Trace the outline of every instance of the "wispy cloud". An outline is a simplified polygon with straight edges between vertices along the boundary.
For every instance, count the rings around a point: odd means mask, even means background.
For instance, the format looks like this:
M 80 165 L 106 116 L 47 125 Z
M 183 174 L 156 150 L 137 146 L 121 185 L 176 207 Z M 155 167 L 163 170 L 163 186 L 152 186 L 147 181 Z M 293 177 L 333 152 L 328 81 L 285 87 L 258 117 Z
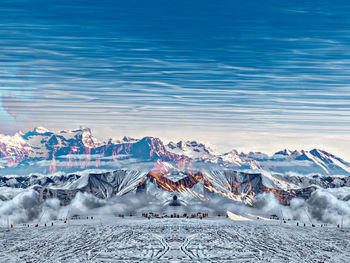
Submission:
M 104 136 L 120 136 L 124 133 L 155 132 L 161 128 L 163 135 L 175 132 L 177 136 L 197 133 L 200 138 L 205 134 L 221 146 L 225 140 L 221 135 L 235 134 L 238 141 L 245 140 L 244 134 L 256 132 L 255 136 L 263 140 L 265 133 L 280 133 L 280 144 L 289 144 L 288 134 L 314 134 L 320 144 L 333 134 L 337 134 L 338 139 L 326 145 L 331 148 L 334 143 L 340 148 L 350 129 L 350 88 L 349 18 L 334 20 L 330 18 L 345 14 L 341 7 L 322 5 L 317 9 L 308 3 L 298 4 L 282 4 L 278 2 L 260 12 L 252 14 L 251 9 L 262 10 L 258 1 L 252 5 L 228 3 L 213 6 L 206 1 L 194 9 L 188 7 L 185 16 L 182 9 L 171 8 L 161 3 L 140 4 L 137 10 L 125 3 L 110 6 L 94 1 L 78 1 L 64 5 L 54 4 L 47 6 L 36 2 L 6 1 L 7 5 L 0 9 L 0 95 L 2 99 L 0 110 L 1 132 L 37 125 L 62 128 L 80 125 L 92 126 L 98 129 L 106 127 Z M 294 144 L 299 145 L 302 140 L 296 136 Z M 235 146 L 237 142 L 226 142 L 228 147 Z M 147 7 L 150 12 L 137 12 Z M 211 14 L 214 7 L 217 15 Z M 265 142 L 265 148 L 271 147 Z

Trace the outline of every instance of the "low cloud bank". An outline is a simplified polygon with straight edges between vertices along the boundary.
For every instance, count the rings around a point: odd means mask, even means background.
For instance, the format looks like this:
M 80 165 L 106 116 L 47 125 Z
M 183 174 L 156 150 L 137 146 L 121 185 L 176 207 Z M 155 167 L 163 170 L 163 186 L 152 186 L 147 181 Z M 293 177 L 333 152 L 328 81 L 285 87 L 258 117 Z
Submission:
M 310 198 L 306 200 L 298 198 L 295 198 L 291 200 L 290 206 L 282 206 L 276 199 L 272 193 L 265 193 L 258 195 L 255 200 L 255 204 L 258 209 L 268 214 L 275 214 L 281 217 L 294 219 L 306 222 L 314 223 L 319 222 L 335 224 L 340 224 L 343 220 L 345 224 L 350 224 L 350 187 L 342 187 L 344 188 L 324 189 L 318 189 L 311 194 Z
M 108 200 L 100 199 L 88 193 L 78 193 L 68 206 L 61 206 L 59 200 L 54 198 L 45 200 L 45 202 L 40 202 L 39 195 L 35 190 L 22 190 L 22 192 L 14 191 L 18 194 L 13 193 L 14 197 L 8 194 L 7 197 L 11 196 L 14 198 L 7 200 L 0 200 L 0 226 L 7 226 L 7 220 L 13 224 L 34 222 L 39 223 L 47 222 L 52 220 L 69 218 L 75 215 L 90 215 L 104 214 L 109 215 L 128 214 L 133 213 L 138 210 L 145 207 L 149 207 L 149 209 L 156 208 L 157 206 L 156 202 L 151 202 L 151 198 L 146 195 L 130 195 L 120 197 L 116 196 Z M 10 192 L 11 188 L 7 189 L 2 188 L 2 192 Z
M 0 226 L 6 226 L 8 221 L 13 224 L 33 222 L 38 223 L 48 222 L 52 220 L 69 218 L 75 215 L 112 215 L 136 213 L 140 213 L 148 211 L 156 212 L 160 212 L 164 211 L 164 200 L 160 200 L 151 195 L 143 194 L 132 194 L 120 197 L 116 196 L 108 200 L 100 199 L 88 193 L 78 193 L 68 206 L 60 206 L 60 201 L 57 199 L 49 199 L 44 202 L 39 202 L 39 194 L 33 190 L 22 190 L 7 188 L 0 188 L 0 220 Z M 248 207 L 240 203 L 220 197 L 216 197 L 208 201 L 202 201 L 194 200 L 184 208 L 186 212 L 208 212 L 213 215 L 218 214 L 224 214 L 227 210 L 238 214 L 245 214 L 249 213 L 259 215 L 269 216 L 275 214 L 281 217 L 294 219 L 307 223 L 315 223 L 319 222 L 335 224 L 339 224 L 343 220 L 345 225 L 350 225 L 350 188 L 344 186 L 343 188 L 327 189 L 319 189 L 312 193 L 309 199 L 306 200 L 298 198 L 292 199 L 289 207 L 281 205 L 272 193 L 264 193 L 257 196 L 254 201 L 256 208 Z
M 36 191 L 32 190 L 23 190 L 23 191 L 14 196 L 11 200 L 0 201 L 0 226 L 7 226 L 7 219 L 11 223 L 20 223 L 31 222 L 32 220 L 40 218 L 44 208 L 47 208 L 52 213 L 57 213 L 60 209 L 60 202 L 55 199 L 48 200 L 44 203 L 40 203 L 39 195 Z

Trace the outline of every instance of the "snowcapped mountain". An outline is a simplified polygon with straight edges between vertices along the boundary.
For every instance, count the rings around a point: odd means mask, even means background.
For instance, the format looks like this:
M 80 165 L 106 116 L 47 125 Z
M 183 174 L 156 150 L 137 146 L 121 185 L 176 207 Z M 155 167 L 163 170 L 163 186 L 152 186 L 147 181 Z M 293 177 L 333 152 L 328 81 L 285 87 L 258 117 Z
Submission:
M 0 173 L 6 173 L 29 167 L 38 169 L 32 171 L 46 173 L 52 173 L 58 171 L 72 171 L 90 168 L 120 168 L 144 162 L 150 163 L 154 171 L 163 174 L 171 174 L 173 168 L 185 173 L 190 172 L 195 173 L 204 169 L 209 165 L 235 170 L 243 170 L 270 171 L 276 173 L 284 173 L 291 172 L 303 174 L 342 175 L 350 175 L 350 163 L 325 151 L 314 149 L 310 151 L 297 151 L 285 150 L 277 152 L 271 156 L 260 152 L 240 153 L 235 150 L 225 153 L 219 153 L 204 144 L 193 141 L 187 141 L 171 142 L 166 145 L 158 138 L 150 137 L 145 137 L 141 139 L 136 139 L 124 136 L 121 140 L 110 139 L 106 142 L 97 141 L 89 128 L 84 128 L 62 131 L 51 131 L 41 126 L 25 133 L 20 132 L 12 136 L 0 135 Z
M 113 196 L 139 192 L 160 196 L 176 193 L 183 199 L 199 198 L 204 201 L 216 196 L 224 197 L 234 201 L 254 205 L 254 197 L 262 193 L 271 193 L 282 203 L 288 205 L 293 197 L 308 198 L 315 189 L 350 186 L 350 164 L 342 159 L 324 151 L 316 149 L 309 151 L 295 151 L 285 150 L 277 152 L 271 156 L 259 152 L 241 153 L 235 150 L 221 154 L 202 143 L 191 141 L 164 144 L 159 138 L 147 137 L 136 139 L 125 137 L 120 140 L 111 139 L 106 142 L 100 142 L 92 134 L 91 130 L 87 128 L 63 131 L 51 131 L 42 127 L 38 127 L 25 133 L 20 132 L 12 136 L 0 135 L 0 187 L 19 189 L 34 189 L 39 193 L 41 200 L 53 197 L 59 198 L 64 205 L 70 202 L 77 192 L 88 192 L 100 198 L 109 198 Z M 5 200 L 6 196 L 0 194 L 0 199 Z
M 306 199 L 310 197 L 311 193 L 319 188 L 350 187 L 350 176 L 340 176 L 336 177 L 316 175 L 310 176 L 302 176 L 292 175 L 284 176 L 276 174 L 239 172 L 231 170 L 215 170 L 192 173 L 184 173 L 175 181 L 154 172 L 145 170 L 86 170 L 81 172 L 71 173 L 61 173 L 49 175 L 32 174 L 24 176 L 0 176 L 0 200 L 6 200 L 7 189 L 33 189 L 39 193 L 41 201 L 50 198 L 58 198 L 62 204 L 68 204 L 78 192 L 86 192 L 103 199 L 134 193 L 144 193 L 156 196 L 161 196 L 167 194 L 176 194 L 184 200 L 195 199 L 207 200 L 217 197 L 222 197 L 254 206 L 254 198 L 261 193 L 271 193 L 283 204 L 288 205 L 292 198 L 297 197 Z
M 26 133 L 17 133 L 13 136 L 0 135 L 0 157 L 3 158 L 12 159 L 15 164 L 30 159 L 47 159 L 51 158 L 56 154 L 60 155 L 70 151 L 75 152 L 79 152 L 83 148 L 94 148 L 102 145 L 91 135 L 91 130 L 87 128 L 65 131 L 53 132 L 41 127 L 37 127 Z
M 12 163 L 20 162 L 24 160 L 28 157 L 30 152 L 32 151 L 32 147 L 24 137 L 23 139 L 23 134 L 19 133 L 17 133 L 13 136 L 8 136 L 0 134 L 0 157 L 3 158 L 7 158 L 6 162 L 9 166 Z M 1 167 L 5 168 L 4 167 L 0 162 Z
M 339 174 L 350 173 L 350 163 L 347 162 L 338 157 L 335 156 L 325 151 L 323 151 L 318 149 L 314 149 L 310 151 L 302 151 L 300 155 L 296 157 L 296 160 L 306 160 L 312 162 L 314 166 L 318 166 L 319 167 L 325 172 L 328 174 Z
M 232 151 L 214 156 L 210 161 L 210 162 L 219 164 L 219 165 L 227 168 L 238 169 L 247 169 L 258 170 L 262 169 L 261 165 L 257 159 L 252 158 L 253 154 L 251 152 L 250 154 L 240 153 L 239 154 L 237 150 L 232 150 Z
M 296 151 L 284 150 L 276 153 L 270 158 L 264 161 L 260 162 L 264 170 L 274 171 L 283 173 L 288 172 L 294 172 L 304 174 L 317 173 L 327 175 L 350 175 L 350 163 L 347 162 L 325 151 L 314 149 L 310 151 Z
M 176 143 L 172 142 L 166 145 L 166 149 L 171 152 L 182 155 L 186 155 L 192 159 L 199 160 L 205 160 L 210 159 L 216 156 L 217 154 L 215 151 L 201 143 L 199 143 L 195 141 L 180 141 Z
M 140 139 L 131 138 L 133 137 L 124 136 L 121 140 L 111 139 L 109 141 L 110 144 L 114 144 L 129 143 L 138 142 L 139 140 Z
M 272 157 L 274 159 L 283 159 L 297 157 L 301 155 L 302 153 L 296 150 L 294 151 L 288 150 L 290 149 L 286 149 L 275 153 Z

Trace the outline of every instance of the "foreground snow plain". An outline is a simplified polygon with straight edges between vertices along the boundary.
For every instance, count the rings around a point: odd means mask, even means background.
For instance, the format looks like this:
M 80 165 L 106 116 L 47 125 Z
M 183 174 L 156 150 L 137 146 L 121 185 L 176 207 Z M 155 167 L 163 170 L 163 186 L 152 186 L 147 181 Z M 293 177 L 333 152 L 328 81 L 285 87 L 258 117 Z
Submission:
M 70 220 L 65 225 L 63 221 L 54 221 L 54 227 L 49 222 L 46 228 L 43 223 L 36 227 L 32 224 L 28 226 L 16 226 L 8 232 L 6 228 L 0 228 L 0 262 L 349 262 L 350 256 L 350 248 L 347 243 L 350 238 L 350 230 L 346 229 L 342 231 L 333 226 L 322 227 L 298 226 L 292 221 L 285 224 L 279 221 L 233 221 L 226 218 L 186 219 L 152 219 L 136 218 L 135 216 L 122 218 L 116 217 Z

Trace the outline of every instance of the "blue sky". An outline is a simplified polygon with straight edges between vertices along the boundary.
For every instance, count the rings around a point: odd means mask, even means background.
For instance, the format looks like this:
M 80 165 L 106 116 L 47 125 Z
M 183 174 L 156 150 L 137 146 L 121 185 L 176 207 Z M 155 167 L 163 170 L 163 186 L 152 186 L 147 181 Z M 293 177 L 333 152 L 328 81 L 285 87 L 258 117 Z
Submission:
M 74 128 L 81 125 L 91 127 L 98 137 L 142 136 L 151 135 L 167 139 L 196 139 L 208 142 L 220 150 L 235 148 L 271 152 L 285 147 L 296 149 L 316 147 L 335 152 L 350 160 L 350 18 L 350 1 L 264 1 L 263 6 L 261 1 L 159 1 L 37 1 L 4 1 L 0 2 L 0 132 L 9 133 L 39 125 L 54 129 Z

